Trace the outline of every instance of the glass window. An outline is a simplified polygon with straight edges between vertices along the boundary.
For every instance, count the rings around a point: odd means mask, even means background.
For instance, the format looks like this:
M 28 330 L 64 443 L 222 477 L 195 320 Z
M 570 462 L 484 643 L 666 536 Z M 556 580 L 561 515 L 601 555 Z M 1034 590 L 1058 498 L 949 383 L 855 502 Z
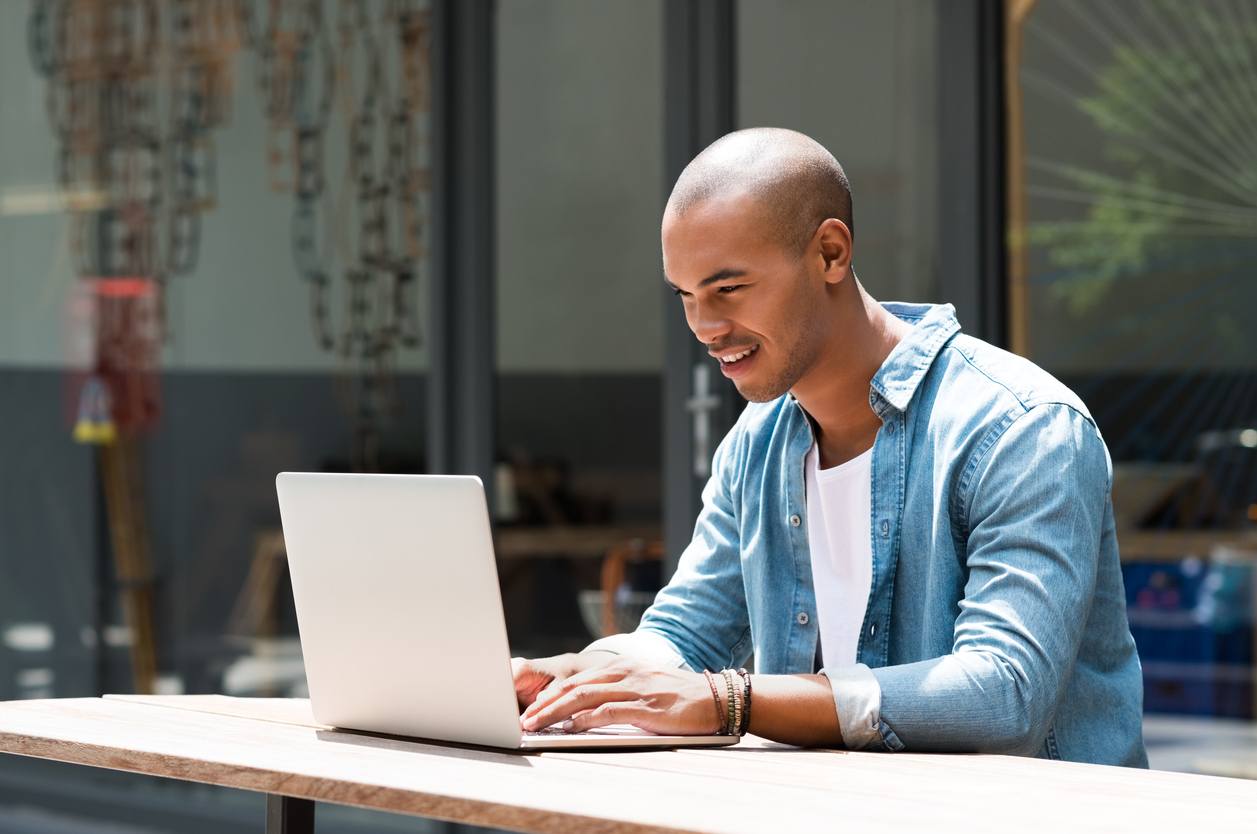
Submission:
M 0 4 L 0 699 L 92 696 L 106 692 L 304 694 L 304 679 L 273 481 L 280 469 L 422 471 L 425 351 L 414 323 L 423 319 L 427 260 L 427 2 L 114 4 L 105 16 L 99 4 L 37 0 L 28 4 Z M 8 757 L 0 763 L 0 782 L 21 793 L 24 809 L 0 808 L 0 824 L 79 830 L 115 823 L 128 828 L 254 830 L 263 811 L 258 795 Z M 398 818 L 354 809 L 319 809 L 323 823 L 349 830 L 394 830 Z
M 631 0 L 591 4 L 580 0 L 506 0 L 497 6 L 496 81 L 497 340 L 499 556 L 510 638 L 517 651 L 535 653 L 578 649 L 591 640 L 578 608 L 577 593 L 585 590 L 586 614 L 597 630 L 601 560 L 611 547 L 637 539 L 652 541 L 660 537 L 661 381 L 663 333 L 659 225 L 663 207 L 662 3 Z M 630 576 L 626 592 L 650 593 L 652 579 Z
M 807 134 L 827 148 L 843 167 L 852 186 L 856 273 L 867 290 L 880 300 L 935 301 L 938 295 L 937 252 L 936 3 L 932 0 L 895 0 L 873 3 L 856 0 L 754 0 L 737 4 L 737 123 L 740 128 L 766 126 L 790 128 Z
M 1044 0 L 1010 17 L 1008 44 L 1016 73 L 1010 94 L 1013 344 L 1079 392 L 1098 422 L 1114 460 L 1113 503 L 1125 571 L 1130 619 L 1143 662 L 1146 710 L 1252 716 L 1252 530 L 1257 518 L 1257 355 L 1249 316 L 1257 303 L 1257 160 L 1253 142 L 1257 96 L 1257 6 L 1237 0 L 1201 3 L 1110 2 L 1091 4 Z
M 66 696 L 133 690 L 300 695 L 304 680 L 283 556 L 273 476 L 282 469 L 423 471 L 423 348 L 417 326 L 427 259 L 427 4 L 324 4 L 296 4 L 284 15 L 272 4 L 219 4 L 225 10 L 253 8 L 252 19 L 228 13 L 183 19 L 183 7 L 160 5 L 156 28 L 123 13 L 93 22 L 90 4 L 38 3 L 0 7 L 0 468 L 0 633 L 0 698 Z M 101 58 L 102 39 L 127 52 L 129 73 L 109 74 Z
M 100 3 L 0 3 L 0 699 L 86 696 L 131 691 L 301 696 L 306 691 L 273 481 L 281 469 L 422 471 L 424 350 L 414 322 L 422 320 L 427 266 L 427 2 L 114 4 L 99 18 Z M 110 828 L 255 830 L 263 812 L 259 795 L 9 757 L 0 762 L 0 783 L 21 786 L 22 809 L 0 806 L 0 827 Z M 323 823 L 357 831 L 395 830 L 398 818 L 347 808 L 323 808 Z

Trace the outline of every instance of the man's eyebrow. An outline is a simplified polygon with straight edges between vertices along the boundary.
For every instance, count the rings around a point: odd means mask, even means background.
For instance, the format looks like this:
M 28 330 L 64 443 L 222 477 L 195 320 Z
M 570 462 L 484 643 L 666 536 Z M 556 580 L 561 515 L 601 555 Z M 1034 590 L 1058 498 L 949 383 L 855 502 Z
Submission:
M 723 280 L 745 276 L 748 273 L 744 270 L 727 268 L 719 271 L 703 279 L 698 285 L 700 288 L 705 287 Z M 680 289 L 665 276 L 664 279 L 666 285 L 673 290 L 678 290 Z
M 726 268 L 705 278 L 699 283 L 699 287 L 705 287 L 711 284 L 724 280 L 732 278 L 743 277 L 748 273 L 744 270 Z

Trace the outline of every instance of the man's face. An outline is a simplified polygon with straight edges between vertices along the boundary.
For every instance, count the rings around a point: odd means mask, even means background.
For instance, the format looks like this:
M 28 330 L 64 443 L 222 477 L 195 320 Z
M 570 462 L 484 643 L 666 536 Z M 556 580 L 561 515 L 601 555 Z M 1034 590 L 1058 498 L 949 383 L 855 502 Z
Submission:
M 748 194 L 731 198 L 720 197 L 692 207 L 680 218 L 668 210 L 662 226 L 665 278 L 683 301 L 688 324 L 745 398 L 754 402 L 769 402 L 790 390 L 815 363 L 823 347 L 826 308 L 823 278 L 810 275 L 807 259 L 786 251 L 772 236 L 754 201 Z

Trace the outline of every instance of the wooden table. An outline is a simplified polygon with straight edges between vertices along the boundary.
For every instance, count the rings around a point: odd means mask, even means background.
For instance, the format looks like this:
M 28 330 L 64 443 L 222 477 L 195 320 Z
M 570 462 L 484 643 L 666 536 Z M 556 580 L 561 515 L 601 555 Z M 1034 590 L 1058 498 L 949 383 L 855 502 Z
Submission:
M 531 832 L 676 832 L 879 831 L 1111 831 L 1167 832 L 1251 830 L 1257 816 L 1257 782 L 1219 777 L 1143 771 L 997 756 L 886 755 L 802 750 L 751 739 L 738 748 L 718 750 L 517 754 L 347 733 L 315 725 L 305 700 L 228 698 L 223 696 L 129 696 L 109 698 L 9 702 L 0 704 L 0 751 L 268 793 L 266 832 L 310 834 L 315 800 Z

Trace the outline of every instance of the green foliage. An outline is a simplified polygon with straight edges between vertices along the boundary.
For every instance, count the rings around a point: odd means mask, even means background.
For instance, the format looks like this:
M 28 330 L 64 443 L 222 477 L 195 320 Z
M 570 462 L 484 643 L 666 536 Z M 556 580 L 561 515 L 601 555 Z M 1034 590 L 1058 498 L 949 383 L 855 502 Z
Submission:
M 1066 275 L 1053 282 L 1051 292 L 1065 301 L 1072 316 L 1087 314 L 1110 293 L 1117 278 L 1146 273 L 1154 261 L 1229 239 L 1257 237 L 1257 26 L 1222 18 L 1191 2 L 1160 0 L 1143 11 L 1160 22 L 1149 29 L 1160 33 L 1162 42 L 1153 45 L 1146 36 L 1131 36 L 1131 42 L 1113 47 L 1111 62 L 1096 75 L 1096 95 L 1077 98 L 1074 103 L 1108 139 L 1105 150 L 1112 174 L 1069 165 L 1045 164 L 1069 189 L 1038 189 L 1039 193 L 1088 203 L 1084 220 L 1032 223 L 1026 241 Z

